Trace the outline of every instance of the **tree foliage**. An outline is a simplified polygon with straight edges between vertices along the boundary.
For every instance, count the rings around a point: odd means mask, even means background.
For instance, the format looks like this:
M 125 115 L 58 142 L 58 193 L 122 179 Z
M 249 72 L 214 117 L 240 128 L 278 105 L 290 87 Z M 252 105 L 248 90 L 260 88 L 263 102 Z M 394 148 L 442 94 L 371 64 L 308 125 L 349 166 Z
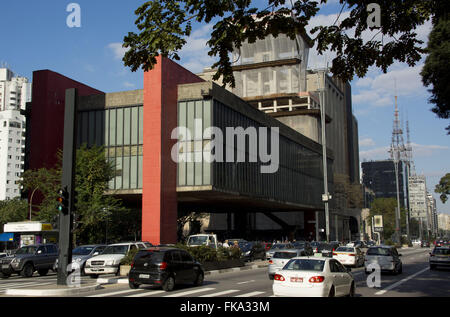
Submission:
M 0 232 L 3 232 L 3 225 L 9 222 L 18 222 L 26 220 L 28 215 L 28 203 L 26 200 L 22 200 L 19 196 L 13 199 L 0 201 Z
M 192 22 L 209 23 L 215 21 L 211 37 L 207 44 L 210 50 L 208 54 L 220 58 L 212 67 L 217 69 L 214 80 L 223 75 L 223 83 L 235 86 L 230 55 L 234 48 L 239 49 L 245 41 L 252 43 L 269 35 L 276 36 L 281 33 L 287 34 L 292 40 L 297 33 L 304 34 L 306 26 L 319 11 L 320 5 L 328 0 L 315 1 L 311 0 L 265 0 L 266 5 L 261 10 L 251 0 L 219 0 L 215 1 L 203 0 L 159 0 L 146 2 L 136 10 L 138 33 L 130 32 L 124 38 L 124 48 L 129 48 L 122 61 L 134 71 L 141 67 L 146 71 L 154 67 L 156 56 L 160 55 L 179 60 L 178 53 L 186 43 L 192 29 Z M 439 10 L 439 1 L 410 0 L 406 1 L 378 0 L 381 11 L 381 26 L 378 30 L 379 35 L 365 42 L 362 36 L 369 28 L 367 21 L 369 17 L 368 6 L 373 0 L 341 0 L 342 9 L 348 8 L 351 15 L 332 25 L 322 25 L 312 29 L 312 43 L 317 45 L 319 55 L 328 50 L 336 53 L 337 57 L 333 60 L 331 72 L 344 80 L 350 80 L 356 75 L 363 78 L 370 66 L 375 65 L 384 71 L 396 61 L 405 62 L 412 66 L 419 61 L 424 50 L 414 30 L 429 19 L 434 17 Z
M 439 183 L 435 186 L 435 192 L 440 194 L 440 198 L 442 202 L 442 203 L 446 203 L 447 199 L 448 201 L 448 196 L 450 196 L 450 173 L 447 173 L 446 175 L 441 178 Z
M 440 18 L 433 28 L 429 36 L 428 46 L 426 50 L 428 55 L 421 73 L 423 82 L 425 86 L 433 86 L 428 91 L 432 94 L 429 100 L 429 102 L 435 106 L 431 109 L 439 118 L 450 119 L 450 75 L 449 71 L 450 67 L 450 19 L 448 15 L 447 16 Z M 450 135 L 450 124 L 446 129 Z
M 363 208 L 364 200 L 362 189 L 361 185 L 356 183 L 354 184 L 351 183 L 348 175 L 343 174 L 335 173 L 333 177 L 334 181 L 334 195 L 336 207 L 340 209 L 345 208 Z
M 393 198 L 377 198 L 372 202 L 372 207 L 370 211 L 370 219 L 369 221 L 371 225 L 371 220 L 373 216 L 378 215 L 383 215 L 383 231 L 382 235 L 387 239 L 391 239 L 392 236 L 395 232 L 395 211 L 397 207 L 397 200 Z M 401 207 L 400 218 L 400 230 L 406 230 L 406 211 Z
M 108 183 L 114 176 L 114 167 L 105 160 L 105 151 L 103 147 L 94 146 L 89 148 L 84 144 L 76 151 L 75 194 L 76 200 L 74 217 L 76 224 L 74 228 L 74 233 L 79 242 L 92 243 L 96 243 L 103 240 L 105 233 L 105 225 L 115 217 L 120 219 L 121 213 L 126 213 L 126 209 L 122 207 L 120 200 L 110 195 L 105 194 L 108 188 Z M 37 194 L 40 195 L 41 201 L 35 213 L 34 218 L 41 221 L 53 222 L 58 215 L 57 204 L 58 190 L 61 186 L 62 164 L 62 153 L 58 152 L 58 162 L 54 168 L 50 169 L 43 168 L 36 170 L 29 170 L 24 172 L 22 183 L 24 190 L 33 191 L 36 189 Z

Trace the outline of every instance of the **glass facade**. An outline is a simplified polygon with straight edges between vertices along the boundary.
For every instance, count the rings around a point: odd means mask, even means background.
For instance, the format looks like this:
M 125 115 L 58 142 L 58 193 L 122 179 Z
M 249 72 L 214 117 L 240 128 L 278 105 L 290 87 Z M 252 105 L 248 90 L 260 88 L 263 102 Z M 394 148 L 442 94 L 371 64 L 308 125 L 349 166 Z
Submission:
M 106 159 L 115 166 L 115 177 L 109 182 L 109 188 L 114 190 L 129 189 L 142 189 L 143 127 L 143 105 L 123 107 L 111 108 L 103 110 L 95 110 L 79 112 L 78 117 L 78 130 L 77 143 L 79 147 L 82 144 L 102 146 L 106 148 Z
M 178 162 L 178 187 L 185 187 L 205 185 L 211 185 L 216 189 L 232 192 L 238 192 L 243 195 L 307 205 L 317 205 L 322 203 L 321 197 L 323 189 L 322 155 L 282 135 L 279 139 L 279 169 L 274 173 L 261 173 L 261 167 L 269 165 L 249 156 L 249 148 L 255 144 L 250 144 L 248 135 L 246 136 L 245 147 L 245 153 L 241 153 L 244 158 L 244 162 L 237 162 L 238 153 L 237 148 L 238 141 L 234 140 L 234 162 L 226 162 L 226 153 L 232 148 L 225 131 L 227 127 L 241 127 L 245 130 L 250 127 L 255 127 L 257 132 L 262 125 L 256 121 L 228 107 L 216 100 L 200 100 L 196 101 L 179 102 L 179 127 L 186 127 L 191 131 L 195 131 L 194 124 L 194 119 L 200 120 L 202 130 L 211 127 L 216 127 L 223 131 L 223 161 L 205 162 L 203 157 L 201 162 Z M 179 154 L 189 153 L 193 159 L 196 154 L 208 155 L 208 143 L 212 140 L 203 138 L 199 133 L 195 132 L 190 140 L 182 140 Z M 329 182 L 332 183 L 332 160 L 328 160 L 328 168 Z M 270 134 L 268 136 L 268 153 L 271 154 Z M 213 154 L 217 154 L 217 144 Z

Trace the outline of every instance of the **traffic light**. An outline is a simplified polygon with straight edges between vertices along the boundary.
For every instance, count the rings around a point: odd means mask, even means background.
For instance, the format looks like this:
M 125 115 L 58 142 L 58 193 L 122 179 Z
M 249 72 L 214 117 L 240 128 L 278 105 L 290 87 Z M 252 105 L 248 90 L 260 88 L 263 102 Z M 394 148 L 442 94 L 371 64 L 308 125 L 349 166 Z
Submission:
M 69 210 L 69 194 L 67 190 L 65 189 L 60 189 L 58 193 L 59 195 L 57 201 L 58 199 L 58 210 L 64 214 L 68 214 Z

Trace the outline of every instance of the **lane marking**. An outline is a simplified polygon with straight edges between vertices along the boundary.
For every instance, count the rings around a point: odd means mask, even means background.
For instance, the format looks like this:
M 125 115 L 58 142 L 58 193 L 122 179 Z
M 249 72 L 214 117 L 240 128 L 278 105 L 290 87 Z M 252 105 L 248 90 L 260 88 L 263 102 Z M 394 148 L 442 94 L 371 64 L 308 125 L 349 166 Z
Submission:
M 252 292 L 244 294 L 242 294 L 234 297 L 251 297 L 259 295 L 264 293 L 265 292 L 254 291 L 256 292 Z
M 138 291 L 142 291 L 142 289 L 127 289 L 129 290 L 125 290 L 113 292 L 105 293 L 94 295 L 86 296 L 89 297 L 104 297 L 116 295 L 127 293 L 132 293 Z
M 213 290 L 216 288 L 202 288 L 204 289 L 199 289 L 188 291 L 183 292 L 170 295 L 163 297 L 183 297 L 183 296 L 197 293 L 202 292 Z
M 396 287 L 421 274 L 430 269 L 427 267 L 418 272 L 393 284 L 387 287 L 386 288 L 375 293 L 375 295 L 382 295 L 386 293 L 388 291 Z
M 161 290 L 157 291 L 154 291 L 150 292 L 150 291 L 137 294 L 133 295 L 125 296 L 126 297 L 143 297 L 150 296 L 162 293 L 166 293 L 165 291 Z
M 248 281 L 236 283 L 239 284 L 237 285 L 244 284 L 255 282 L 255 280 L 252 280 Z
M 1 289 L 0 292 L 4 292 L 8 290 L 13 289 L 23 288 L 37 286 L 46 285 L 50 285 L 54 283 L 37 283 L 39 284 L 32 283 L 34 284 L 27 285 L 23 285 L 23 284 L 20 286 L 9 287 Z
M 204 295 L 199 297 L 214 297 L 228 294 L 237 292 L 240 290 L 227 290 L 225 291 L 220 292 Z

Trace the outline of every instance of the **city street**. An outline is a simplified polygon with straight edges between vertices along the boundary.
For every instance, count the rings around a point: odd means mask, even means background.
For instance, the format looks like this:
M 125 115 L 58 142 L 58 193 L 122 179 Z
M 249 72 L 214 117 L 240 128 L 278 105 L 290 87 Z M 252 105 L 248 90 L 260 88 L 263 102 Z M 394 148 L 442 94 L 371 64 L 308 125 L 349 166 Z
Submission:
M 189 285 L 177 287 L 173 292 L 165 292 L 160 289 L 142 286 L 136 290 L 130 289 L 127 284 L 104 284 L 101 289 L 75 296 L 98 297 L 273 297 L 272 281 L 268 279 L 267 268 L 258 268 L 233 272 L 206 275 L 204 284 L 200 287 L 194 287 Z M 430 249 L 415 248 L 411 249 L 398 250 L 402 255 L 403 273 L 398 275 L 381 274 L 381 288 L 369 288 L 366 281 L 367 277 L 362 267 L 351 269 L 356 282 L 356 297 L 411 297 L 450 296 L 450 269 L 441 269 L 430 271 L 428 261 Z M 50 274 L 44 278 L 38 276 L 27 279 L 15 276 L 8 279 L 0 281 L 0 296 L 5 296 L 6 289 L 15 288 L 13 289 L 32 287 L 39 285 L 47 285 L 56 284 L 56 274 Z M 83 280 L 93 282 L 89 277 L 83 277 Z

